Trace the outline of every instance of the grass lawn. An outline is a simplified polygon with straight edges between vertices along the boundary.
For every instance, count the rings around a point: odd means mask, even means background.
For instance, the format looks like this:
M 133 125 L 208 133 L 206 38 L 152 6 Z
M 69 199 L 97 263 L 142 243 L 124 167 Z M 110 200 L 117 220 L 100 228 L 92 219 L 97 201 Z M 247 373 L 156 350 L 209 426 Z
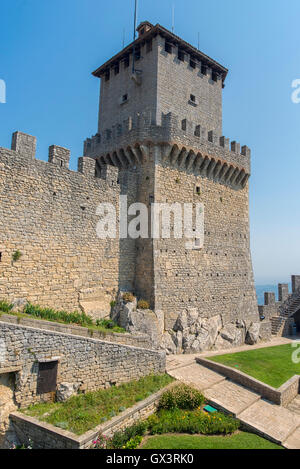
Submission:
M 209 436 L 187 435 L 170 435 L 170 434 L 151 437 L 147 438 L 140 448 L 143 449 L 283 449 L 282 447 L 272 443 L 254 434 L 242 432 L 229 436 Z
M 300 374 L 300 363 L 296 364 L 292 362 L 292 353 L 296 350 L 289 344 L 284 345 L 246 351 L 233 354 L 229 354 L 218 356 L 208 357 L 209 360 L 223 364 L 239 370 L 273 387 L 278 388 L 293 376 L 296 374 Z
M 80 394 L 72 397 L 67 401 L 62 403 L 40 403 L 32 406 L 22 411 L 25 414 L 39 419 L 40 420 L 80 435 L 106 421 L 154 393 L 166 386 L 174 380 L 166 374 L 164 375 L 151 375 L 136 381 L 112 387 L 106 390 L 101 390 L 84 394 Z

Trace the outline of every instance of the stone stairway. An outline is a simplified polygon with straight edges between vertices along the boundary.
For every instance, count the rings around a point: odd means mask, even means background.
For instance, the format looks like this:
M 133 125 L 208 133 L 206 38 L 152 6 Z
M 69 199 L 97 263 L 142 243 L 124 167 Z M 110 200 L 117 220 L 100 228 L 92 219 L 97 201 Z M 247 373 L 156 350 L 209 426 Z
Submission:
M 222 375 L 194 362 L 188 361 L 178 356 L 175 358 L 169 358 L 167 362 L 167 372 L 176 379 L 200 390 L 211 405 L 218 409 L 232 414 L 241 421 L 243 427 L 287 448 L 292 449 L 300 449 L 300 395 L 290 404 L 289 408 L 276 405 L 261 398 L 261 396 L 251 390 L 228 379 Z
M 271 321 L 272 335 L 277 336 L 282 334 L 284 330 L 286 323 L 290 317 L 297 312 L 300 308 L 300 288 L 288 297 L 288 299 L 279 307 L 279 315 L 275 316 L 270 319 Z

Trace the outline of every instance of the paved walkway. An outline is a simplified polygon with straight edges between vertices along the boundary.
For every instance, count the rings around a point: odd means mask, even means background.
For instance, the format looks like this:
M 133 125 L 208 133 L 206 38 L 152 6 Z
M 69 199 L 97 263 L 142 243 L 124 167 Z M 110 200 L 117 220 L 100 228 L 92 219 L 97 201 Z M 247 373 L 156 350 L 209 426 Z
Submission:
M 258 394 L 242 386 L 231 381 L 220 374 L 209 369 L 195 362 L 195 357 L 216 355 L 224 352 L 214 352 L 206 352 L 201 354 L 170 356 L 167 359 L 167 371 L 173 377 L 202 391 L 210 404 L 217 408 L 231 413 L 241 421 L 245 427 L 264 437 L 269 439 L 290 449 L 300 449 L 300 395 L 286 408 L 278 406 L 261 398 Z M 260 344 L 254 347 L 248 346 L 238 347 L 240 349 L 226 350 L 227 353 L 288 343 L 292 343 L 292 339 L 280 338 L 276 338 L 267 344 Z

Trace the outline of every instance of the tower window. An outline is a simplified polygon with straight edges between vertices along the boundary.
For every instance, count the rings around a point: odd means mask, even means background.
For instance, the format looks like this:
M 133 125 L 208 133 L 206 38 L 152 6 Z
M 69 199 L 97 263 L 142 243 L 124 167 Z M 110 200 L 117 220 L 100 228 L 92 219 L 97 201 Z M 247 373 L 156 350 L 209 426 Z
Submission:
M 119 74 L 119 62 L 114 68 L 114 73 L 115 75 Z
M 200 186 L 196 186 L 196 194 L 199 195 L 201 194 L 201 190 Z
M 148 53 L 152 51 L 152 39 L 148 41 L 147 40 L 146 47 L 146 52 Z
M 186 131 L 187 126 L 187 122 L 185 118 L 184 120 L 182 120 L 181 126 L 183 131 Z
M 127 55 L 124 60 L 124 68 L 128 68 L 129 66 L 130 61 L 129 56 L 130 55 Z
M 207 75 L 207 67 L 205 65 L 201 65 L 201 72 L 203 75 Z
M 165 42 L 165 51 L 168 53 L 172 53 L 172 45 L 166 41 Z
M 140 47 L 136 47 L 138 48 L 135 48 L 135 60 L 140 60 L 141 56 L 141 51 Z
M 191 68 L 195 69 L 196 67 L 196 63 L 194 59 L 192 58 L 190 58 L 190 62 L 189 63 Z
M 122 103 L 124 103 L 128 101 L 128 94 L 124 94 L 122 97 Z
M 195 134 L 195 136 L 200 137 L 200 128 L 201 130 L 200 125 L 197 125 L 195 128 L 194 136 Z
M 190 97 L 190 101 L 194 103 L 196 103 L 196 99 L 195 95 L 191 94 Z
M 178 60 L 183 61 L 185 60 L 185 56 L 184 52 L 180 49 L 178 49 Z

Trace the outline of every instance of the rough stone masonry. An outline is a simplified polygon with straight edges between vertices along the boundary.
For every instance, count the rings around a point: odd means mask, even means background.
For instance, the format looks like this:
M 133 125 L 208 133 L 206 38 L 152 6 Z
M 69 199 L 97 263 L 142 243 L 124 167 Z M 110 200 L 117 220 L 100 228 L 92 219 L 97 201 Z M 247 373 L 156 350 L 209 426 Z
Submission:
M 128 291 L 149 302 L 152 311 L 136 311 L 136 305 L 127 308 L 127 318 L 121 313 L 124 327 L 133 332 L 147 329 L 146 324 L 150 324 L 149 334 L 157 339 L 159 344 L 172 353 L 190 352 L 255 342 L 269 337 L 271 332 L 269 321 L 260 324 L 255 291 L 250 250 L 248 200 L 250 168 L 250 149 L 235 142 L 231 142 L 222 135 L 222 92 L 228 70 L 161 26 L 144 22 L 138 28 L 139 38 L 94 72 L 95 76 L 101 78 L 101 89 L 98 133 L 84 142 L 84 156 L 79 159 L 78 172 L 69 171 L 70 151 L 58 146 L 50 146 L 48 163 L 35 159 L 36 138 L 17 132 L 13 135 L 12 150 L 0 148 L 0 297 L 11 300 L 22 299 L 45 306 L 72 310 L 80 308 L 97 318 L 110 315 L 110 301 L 118 299 L 113 316 L 118 318 L 122 309 L 126 306 L 118 292 Z M 128 204 L 141 202 L 150 207 L 153 202 L 168 203 L 203 203 L 205 208 L 204 246 L 200 248 L 198 238 L 193 239 L 191 249 L 186 249 L 186 239 L 98 239 L 96 207 L 102 202 L 111 202 L 119 213 L 119 195 L 128 195 Z M 17 250 L 22 254 L 16 262 L 11 259 Z M 139 320 L 134 321 L 133 314 L 138 313 Z M 171 219 L 171 232 L 175 221 Z

